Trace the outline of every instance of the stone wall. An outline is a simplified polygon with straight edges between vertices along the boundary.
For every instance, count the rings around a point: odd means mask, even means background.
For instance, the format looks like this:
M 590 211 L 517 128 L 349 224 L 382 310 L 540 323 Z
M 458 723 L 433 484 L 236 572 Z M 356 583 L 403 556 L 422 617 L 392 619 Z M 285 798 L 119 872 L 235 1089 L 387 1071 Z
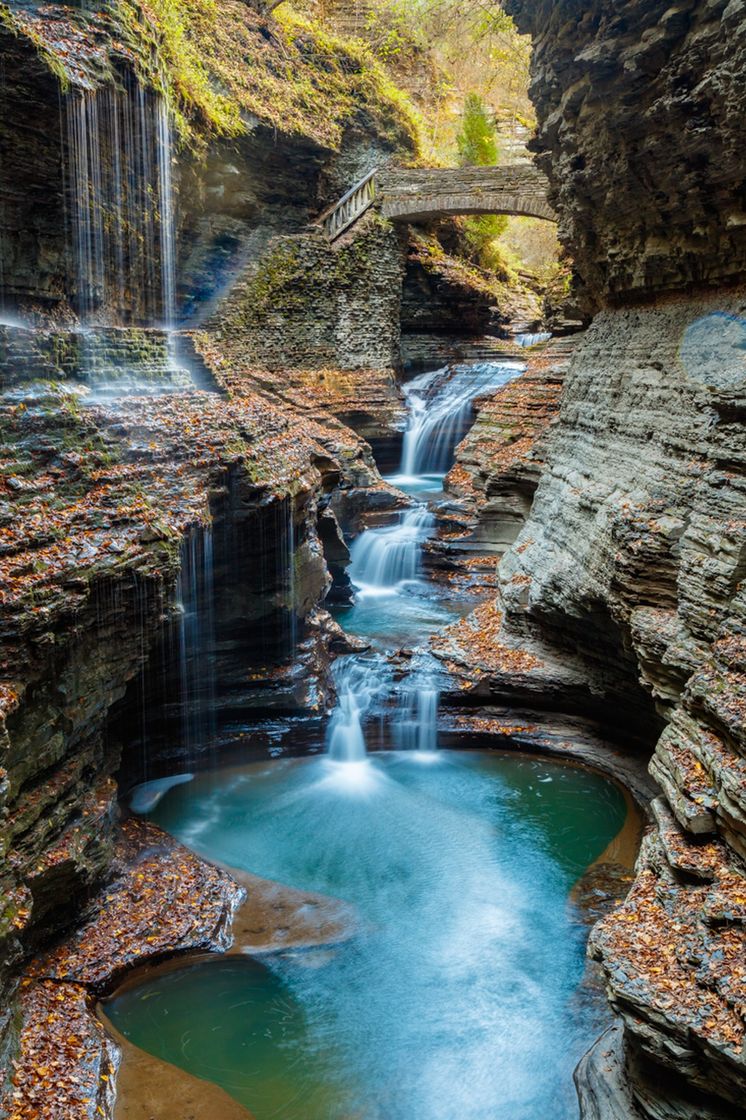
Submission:
M 252 262 L 198 336 L 199 344 L 234 385 L 251 384 L 301 412 L 318 417 L 337 417 L 387 455 L 405 421 L 396 375 L 400 365 L 401 297 L 405 250 L 393 228 L 371 213 L 351 231 L 332 245 L 317 231 L 272 239 L 257 264 Z
M 371 214 L 355 230 L 332 245 L 318 232 L 275 239 L 259 263 L 251 266 L 220 308 L 218 318 L 206 324 L 221 342 L 239 337 L 246 364 L 272 371 L 287 369 L 393 369 L 399 365 L 399 311 L 403 270 L 403 248 L 391 226 Z

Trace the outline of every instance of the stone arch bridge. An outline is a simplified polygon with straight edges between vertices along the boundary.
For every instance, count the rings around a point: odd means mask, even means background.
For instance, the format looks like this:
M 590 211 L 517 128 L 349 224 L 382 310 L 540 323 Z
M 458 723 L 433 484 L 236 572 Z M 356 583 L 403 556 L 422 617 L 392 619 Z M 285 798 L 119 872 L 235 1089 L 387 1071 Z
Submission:
M 526 162 L 501 167 L 412 169 L 388 168 L 370 173 L 317 220 L 332 242 L 354 224 L 374 203 L 384 216 L 394 222 L 419 222 L 452 215 L 499 214 L 526 216 L 557 222 L 557 218 L 548 201 L 548 180 L 534 165 Z

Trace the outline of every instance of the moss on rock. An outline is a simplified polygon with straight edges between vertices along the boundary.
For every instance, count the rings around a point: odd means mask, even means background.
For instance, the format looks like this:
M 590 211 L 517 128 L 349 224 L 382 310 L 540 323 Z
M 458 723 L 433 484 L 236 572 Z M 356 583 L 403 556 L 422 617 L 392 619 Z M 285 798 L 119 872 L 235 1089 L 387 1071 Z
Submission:
M 93 89 L 108 83 L 121 83 L 122 71 L 134 71 L 141 81 L 165 96 L 183 140 L 196 146 L 212 135 L 239 135 L 262 123 L 286 134 L 302 136 L 327 149 L 338 150 L 348 129 L 357 125 L 379 133 L 393 148 L 415 154 L 419 145 L 419 118 L 414 108 L 364 43 L 340 40 L 315 22 L 285 9 L 277 19 L 261 15 L 240 0 L 111 0 L 97 11 L 64 7 L 16 10 L 0 2 L 0 28 L 27 40 L 66 90 L 72 88 Z

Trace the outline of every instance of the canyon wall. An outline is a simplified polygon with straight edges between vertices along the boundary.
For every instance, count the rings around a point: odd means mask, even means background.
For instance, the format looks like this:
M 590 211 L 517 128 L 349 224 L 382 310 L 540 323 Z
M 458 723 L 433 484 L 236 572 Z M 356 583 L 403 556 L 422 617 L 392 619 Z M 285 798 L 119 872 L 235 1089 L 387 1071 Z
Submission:
M 684 0 L 671 4 L 664 0 L 582 4 L 574 0 L 509 0 L 507 7 L 534 42 L 531 94 L 539 117 L 537 160 L 552 182 L 552 202 L 560 217 L 560 236 L 570 248 L 588 297 L 594 305 L 697 284 L 723 284 L 742 280 L 746 266 L 746 178 L 739 121 L 744 109 L 743 71 L 746 64 L 746 25 L 742 0 Z
M 158 28 L 159 55 L 135 5 L 119 4 L 120 25 L 93 6 L 0 5 L 3 80 L 0 84 L 0 599 L 0 814 L 3 862 L 0 885 L 0 1113 L 19 1033 L 18 984 L 31 954 L 79 919 L 113 871 L 119 777 L 130 785 L 241 736 L 245 719 L 322 714 L 330 699 L 329 648 L 345 644 L 321 605 L 329 592 L 344 598 L 346 549 L 333 508 L 352 508 L 362 487 L 388 500 L 367 445 L 333 415 L 331 400 L 312 407 L 276 389 L 279 376 L 250 380 L 236 348 L 205 324 L 195 337 L 153 328 L 162 316 L 165 180 L 170 169 L 178 203 L 174 231 L 179 318 L 193 327 L 197 307 L 212 311 L 235 277 L 261 262 L 276 237 L 298 236 L 318 210 L 375 160 L 413 149 L 406 117 L 363 61 L 304 26 L 272 24 L 239 1 L 228 0 L 217 22 L 192 21 L 200 57 L 168 54 L 168 28 Z M 398 409 L 387 352 L 382 378 L 390 411 Z M 171 149 L 160 133 L 166 94 L 174 128 Z M 325 112 L 309 112 L 305 102 L 314 84 Z M 397 245 L 390 282 L 396 289 L 401 251 Z M 253 79 L 242 88 L 239 55 Z M 147 273 L 139 272 L 143 250 L 152 255 Z
M 636 881 L 625 903 L 595 929 L 590 946 L 605 968 L 610 998 L 622 1020 L 582 1063 L 577 1076 L 584 1117 L 719 1120 L 742 1115 L 744 1096 L 746 853 L 746 661 L 743 577 L 746 573 L 746 363 L 746 238 L 743 209 L 746 174 L 738 132 L 746 53 L 744 4 L 713 2 L 591 4 L 511 1 L 508 6 L 535 44 L 532 93 L 539 113 L 538 159 L 550 178 L 562 236 L 576 262 L 581 293 L 597 314 L 571 361 L 557 420 L 544 446 L 546 463 L 527 522 L 499 567 L 505 631 L 584 664 L 591 692 L 612 704 L 612 678 L 625 679 L 630 705 L 639 686 L 654 700 L 659 720 L 648 718 L 652 773 L 662 792 L 652 806 L 657 826 L 644 840 Z M 629 713 L 617 697 L 620 724 Z

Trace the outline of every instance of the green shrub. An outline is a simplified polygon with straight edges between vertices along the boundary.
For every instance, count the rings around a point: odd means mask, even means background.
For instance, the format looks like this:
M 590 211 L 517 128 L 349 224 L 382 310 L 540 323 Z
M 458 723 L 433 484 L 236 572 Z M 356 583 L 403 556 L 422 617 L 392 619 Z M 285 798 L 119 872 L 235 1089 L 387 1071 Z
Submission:
M 498 163 L 499 149 L 495 122 L 481 96 L 476 93 L 470 93 L 466 96 L 460 131 L 457 137 L 457 144 L 461 166 L 492 166 Z

